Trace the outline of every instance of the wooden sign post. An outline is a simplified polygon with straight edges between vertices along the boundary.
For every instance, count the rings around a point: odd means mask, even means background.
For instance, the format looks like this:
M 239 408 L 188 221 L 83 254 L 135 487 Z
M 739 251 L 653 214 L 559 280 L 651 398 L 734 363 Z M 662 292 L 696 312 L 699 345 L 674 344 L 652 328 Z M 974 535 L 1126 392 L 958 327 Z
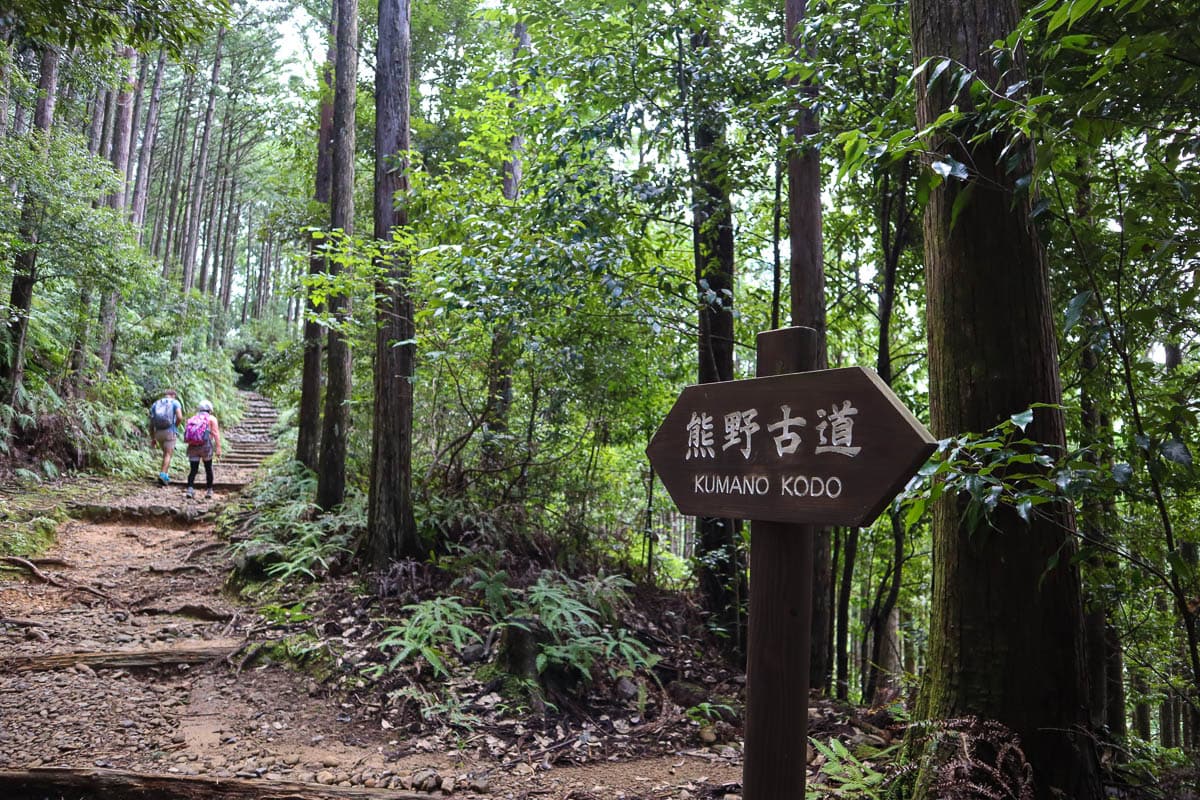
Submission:
M 801 800 L 804 796 L 807 738 L 813 535 L 818 525 L 858 526 L 871 523 L 934 450 L 935 440 L 873 372 L 859 368 L 814 371 L 819 340 L 816 330 L 798 327 L 759 333 L 756 379 L 689 386 L 682 393 L 646 450 L 651 463 L 680 510 L 689 515 L 751 519 L 750 601 L 743 799 L 748 800 Z

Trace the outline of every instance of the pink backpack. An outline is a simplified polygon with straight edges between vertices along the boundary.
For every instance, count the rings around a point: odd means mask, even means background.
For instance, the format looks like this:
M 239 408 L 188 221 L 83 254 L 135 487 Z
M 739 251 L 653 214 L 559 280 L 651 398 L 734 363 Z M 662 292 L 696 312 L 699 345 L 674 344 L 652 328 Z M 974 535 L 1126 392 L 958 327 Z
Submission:
M 209 414 L 203 413 L 198 413 L 187 420 L 184 431 L 184 441 L 190 445 L 204 445 L 208 443 L 210 437 L 209 424 Z

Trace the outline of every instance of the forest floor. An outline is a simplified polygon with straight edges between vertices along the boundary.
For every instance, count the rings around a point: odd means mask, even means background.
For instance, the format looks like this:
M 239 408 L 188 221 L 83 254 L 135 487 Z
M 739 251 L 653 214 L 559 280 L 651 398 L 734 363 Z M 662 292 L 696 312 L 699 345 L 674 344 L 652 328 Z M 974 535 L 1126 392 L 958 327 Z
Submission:
M 258 787 L 245 796 L 268 797 L 272 786 L 303 783 L 290 797 L 453 796 L 500 798 L 737 798 L 742 750 L 735 729 L 703 733 L 680 712 L 643 721 L 632 702 L 622 719 L 605 714 L 560 725 L 510 718 L 470 730 L 442 725 L 392 725 L 376 694 L 320 679 L 271 654 L 291 646 L 278 633 L 289 625 L 244 603 L 228 587 L 233 555 L 216 530 L 215 515 L 251 476 L 256 462 L 269 450 L 262 408 L 226 434 L 233 453 L 227 466 L 218 461 L 218 491 L 212 500 L 185 498 L 182 485 L 111 486 L 81 478 L 60 489 L 59 496 L 74 497 L 52 547 L 37 560 L 4 559 L 0 573 L 0 772 L 0 794 L 6 798 L 126 796 L 104 787 L 105 775 L 132 774 L 133 781 L 180 780 L 159 796 L 234 796 L 205 793 L 205 785 L 230 787 L 247 780 Z M 482 708 L 500 701 L 494 694 L 475 698 Z M 818 720 L 832 712 L 817 707 Z

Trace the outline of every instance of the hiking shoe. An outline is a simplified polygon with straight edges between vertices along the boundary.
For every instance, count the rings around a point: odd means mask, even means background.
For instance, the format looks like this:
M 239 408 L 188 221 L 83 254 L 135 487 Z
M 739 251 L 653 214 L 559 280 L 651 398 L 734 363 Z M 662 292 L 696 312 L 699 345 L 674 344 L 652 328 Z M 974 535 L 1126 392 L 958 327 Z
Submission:
M 194 490 L 192 487 L 188 487 L 185 493 L 187 498 L 190 499 L 194 497 Z
M 164 472 L 159 472 L 158 479 L 162 486 L 167 486 L 170 482 L 170 478 L 169 474 Z
M 206 490 L 205 497 L 207 499 L 212 499 L 213 497 L 213 491 L 211 488 Z

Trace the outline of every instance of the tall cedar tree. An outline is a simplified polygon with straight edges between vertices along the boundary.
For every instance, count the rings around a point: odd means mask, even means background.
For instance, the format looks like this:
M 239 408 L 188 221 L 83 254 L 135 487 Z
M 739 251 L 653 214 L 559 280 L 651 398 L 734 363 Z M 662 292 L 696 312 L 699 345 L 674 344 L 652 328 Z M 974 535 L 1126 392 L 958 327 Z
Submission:
M 20 220 L 19 237 L 23 244 L 15 259 L 10 297 L 9 359 L 7 363 L 0 362 L 0 378 L 7 380 L 10 393 L 9 404 L 15 405 L 23 382 L 26 341 L 35 285 L 39 279 L 37 267 L 38 249 L 38 227 L 41 216 L 41 200 L 32 194 L 28 194 L 23 201 Z M 34 129 L 48 140 L 53 122 L 59 73 L 60 49 L 52 45 L 42 45 L 37 98 L 34 116 Z
M 315 317 L 319 309 L 310 296 L 307 300 L 303 336 L 303 360 L 297 442 L 296 459 L 310 469 L 317 470 L 319 449 L 322 340 L 324 330 Z M 322 86 L 319 112 L 314 199 L 323 209 L 330 203 L 332 179 L 333 99 L 333 75 L 336 57 L 335 40 L 335 25 L 331 19 L 329 48 L 321 73 Z M 315 237 L 310 241 L 309 276 L 317 276 L 326 270 L 326 261 L 319 249 L 320 241 Z
M 694 148 L 692 152 L 693 186 L 693 235 L 695 274 L 700 295 L 698 347 L 698 383 L 733 380 L 734 359 L 734 332 L 733 299 L 735 253 L 724 119 L 702 70 L 695 88 Z M 697 557 L 700 566 L 699 583 L 706 607 L 718 627 L 726 632 L 731 653 L 744 653 L 745 637 L 742 608 L 746 595 L 743 562 L 739 541 L 741 521 L 703 517 L 697 519 Z M 692 46 L 701 60 L 712 46 L 709 30 L 700 30 L 692 35 Z
M 358 16 L 358 0 L 335 0 L 336 42 L 331 203 L 331 228 L 353 234 L 353 204 Z M 351 355 L 348 341 L 336 326 L 330 328 L 327 341 L 327 381 L 318 472 L 317 505 L 326 512 L 341 504 L 345 496 L 347 447 L 351 382 Z M 328 299 L 330 313 L 338 320 L 346 313 L 349 301 L 344 293 L 336 292 Z M 335 277 L 342 270 L 334 259 L 329 265 L 329 273 Z
M 1094 744 L 1087 732 L 1087 677 L 1083 670 L 1081 588 L 1075 559 L 1074 521 L 1068 507 L 1047 505 L 1027 524 L 1015 513 L 998 513 L 992 523 L 968 527 L 966 499 L 947 497 L 935 507 L 933 527 L 933 593 L 928 666 L 919 712 L 936 720 L 971 715 L 998 720 L 1018 734 L 1033 769 L 1038 800 L 1061 796 L 1082 800 L 1101 797 Z M 1031 147 L 1021 142 L 1021 163 L 1006 169 L 1004 154 L 1011 130 L 939 136 L 928 144 L 935 157 L 972 165 L 971 181 L 947 180 L 931 192 L 924 219 L 931 419 L 937 438 L 986 429 L 1036 403 L 1059 403 L 1061 395 L 1045 255 L 1032 224 L 1030 197 L 1016 190 L 1018 178 L 1032 169 Z M 1017 0 L 913 0 L 910 26 L 917 63 L 949 57 L 1001 95 L 1024 76 L 1023 56 L 997 55 L 991 44 L 1006 37 L 1020 20 Z M 924 128 L 955 103 L 968 113 L 975 109 L 970 93 L 947 72 L 929 88 L 918 80 L 918 121 Z M 1034 440 L 1062 448 L 1065 438 L 1062 414 L 1039 408 L 1026 433 Z
M 408 293 L 409 263 L 406 249 L 392 245 L 393 231 L 408 225 L 407 208 L 410 111 L 410 0 L 380 0 L 376 68 L 376 116 L 374 210 L 374 233 L 383 254 L 377 262 L 375 396 L 367 543 L 370 561 L 381 569 L 393 560 L 421 554 L 412 508 L 412 466 L 413 386 L 415 350 L 412 300 Z

